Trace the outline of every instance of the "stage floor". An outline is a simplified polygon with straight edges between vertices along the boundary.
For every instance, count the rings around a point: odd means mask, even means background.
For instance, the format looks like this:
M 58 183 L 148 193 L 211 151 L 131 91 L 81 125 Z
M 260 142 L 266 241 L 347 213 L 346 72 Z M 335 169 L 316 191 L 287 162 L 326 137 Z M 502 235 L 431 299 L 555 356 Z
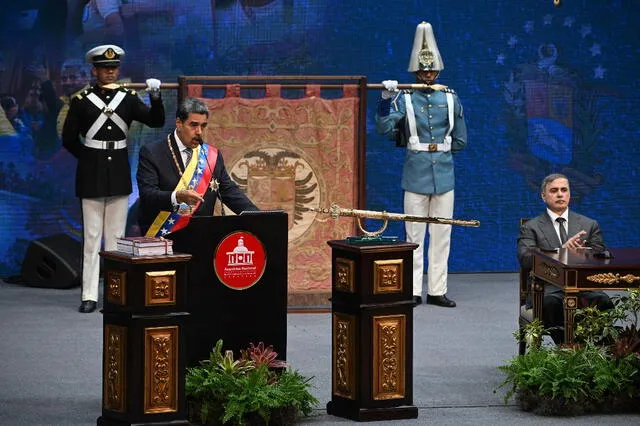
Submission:
M 414 310 L 414 405 L 420 410 L 418 419 L 374 423 L 378 425 L 547 425 L 619 425 L 640 424 L 640 415 L 603 415 L 572 418 L 546 418 L 520 411 L 512 401 L 506 407 L 503 402 L 504 389 L 494 392 L 504 377 L 497 367 L 517 354 L 517 346 L 512 334 L 517 328 L 517 273 L 488 273 L 484 274 L 450 274 L 448 296 L 458 303 L 454 310 L 424 304 Z M 0 425 L 22 426 L 69 425 L 94 425 L 101 412 L 102 318 L 101 313 L 81 314 L 77 312 L 81 289 L 60 290 L 32 288 L 0 282 Z M 354 422 L 326 414 L 326 404 L 331 398 L 331 322 L 329 313 L 289 313 L 288 318 L 288 362 L 305 376 L 314 376 L 312 393 L 321 401 L 313 415 L 302 421 L 301 425 L 334 425 Z

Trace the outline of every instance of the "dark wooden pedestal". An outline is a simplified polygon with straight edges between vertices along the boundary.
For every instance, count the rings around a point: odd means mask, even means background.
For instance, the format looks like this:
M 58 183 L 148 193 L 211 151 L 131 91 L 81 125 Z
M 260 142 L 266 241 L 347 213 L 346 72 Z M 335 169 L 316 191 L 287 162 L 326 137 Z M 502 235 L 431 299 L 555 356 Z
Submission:
M 412 252 L 418 245 L 404 242 L 375 245 L 363 245 L 351 244 L 344 241 L 329 241 L 332 251 L 332 399 L 327 405 L 327 413 L 359 421 L 367 421 L 418 418 L 418 410 L 412 403 L 413 388 L 412 377 L 413 339 Z
M 188 425 L 185 395 L 185 353 L 186 343 L 185 322 L 189 315 L 186 311 L 186 297 L 187 263 L 192 255 L 177 254 L 164 256 L 138 257 L 126 255 L 120 252 L 101 252 L 104 262 L 103 360 L 103 389 L 102 416 L 96 421 L 99 426 L 146 425 L 150 426 L 171 425 Z

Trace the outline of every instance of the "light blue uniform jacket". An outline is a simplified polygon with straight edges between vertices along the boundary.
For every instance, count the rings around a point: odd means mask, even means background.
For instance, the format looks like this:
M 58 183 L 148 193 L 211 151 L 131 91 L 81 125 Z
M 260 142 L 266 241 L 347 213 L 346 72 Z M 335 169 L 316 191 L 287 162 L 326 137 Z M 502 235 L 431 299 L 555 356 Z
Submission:
M 454 104 L 454 124 L 450 135 L 452 139 L 451 151 L 447 152 L 407 151 L 404 162 L 401 186 L 406 191 L 422 194 L 441 194 L 454 189 L 455 182 L 453 154 L 462 150 L 467 145 L 467 131 L 462 106 L 457 95 L 453 92 Z M 417 133 L 420 139 L 420 143 L 443 143 L 449 127 L 448 111 L 446 95 L 444 91 L 427 91 L 401 91 L 394 99 L 379 100 L 376 118 L 376 126 L 378 133 L 392 135 L 397 124 L 406 114 L 404 93 L 411 92 L 412 102 L 416 118 Z M 404 131 L 408 140 L 409 134 L 408 121 L 406 119 Z

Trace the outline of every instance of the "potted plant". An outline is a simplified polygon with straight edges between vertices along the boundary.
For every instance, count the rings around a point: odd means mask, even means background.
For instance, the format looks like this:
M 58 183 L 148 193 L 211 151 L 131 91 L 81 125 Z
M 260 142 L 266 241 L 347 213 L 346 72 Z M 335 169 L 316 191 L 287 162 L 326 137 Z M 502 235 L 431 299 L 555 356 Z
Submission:
M 613 297 L 614 309 L 602 312 L 595 308 L 591 307 L 576 311 L 576 345 L 559 347 L 540 344 L 545 331 L 540 321 L 534 321 L 525 328 L 524 337 L 534 343 L 526 354 L 518 356 L 498 368 L 507 375 L 500 387 L 509 386 L 504 398 L 506 404 L 515 395 L 521 409 L 539 414 L 554 415 L 574 415 L 592 412 L 623 412 L 638 411 L 640 407 L 640 289 L 631 289 L 626 296 Z
M 200 365 L 187 369 L 186 380 L 186 392 L 190 422 L 206 425 L 288 425 L 294 424 L 299 415 L 309 415 L 317 401 L 309 392 L 311 378 L 307 378 L 277 359 L 277 354 L 271 346 L 266 346 L 261 341 L 257 346 L 252 343 L 247 349 L 241 350 L 240 357 L 235 359 L 232 350 L 222 351 L 223 341 L 219 340 L 213 349 L 208 360 L 201 361 Z

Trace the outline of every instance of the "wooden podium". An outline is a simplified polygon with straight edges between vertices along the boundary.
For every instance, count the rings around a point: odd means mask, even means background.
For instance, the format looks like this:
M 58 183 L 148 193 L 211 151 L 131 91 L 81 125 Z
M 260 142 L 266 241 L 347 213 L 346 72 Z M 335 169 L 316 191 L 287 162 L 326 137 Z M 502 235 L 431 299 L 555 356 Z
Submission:
M 100 253 L 104 260 L 103 358 L 103 392 L 102 415 L 97 422 L 98 426 L 163 425 L 179 426 L 188 425 L 185 396 L 186 337 L 185 322 L 189 315 L 186 311 L 186 299 L 187 263 L 192 256 L 184 254 L 160 256 L 133 256 L 114 251 Z
M 285 212 L 246 212 L 236 216 L 194 216 L 187 227 L 168 235 L 174 242 L 174 251 L 192 254 L 192 258 L 188 265 L 187 309 L 190 314 L 187 338 L 187 366 L 196 366 L 202 360 L 208 359 L 211 351 L 219 339 L 223 339 L 223 348 L 233 350 L 235 356 L 239 356 L 239 350 L 247 348 L 250 343 L 272 345 L 280 360 L 286 360 L 287 324 L 287 283 L 288 217 Z
M 327 242 L 332 248 L 332 399 L 327 405 L 327 413 L 359 421 L 367 421 L 418 418 L 418 410 L 412 403 L 413 388 L 412 377 L 413 335 L 412 262 L 412 252 L 418 246 L 412 243 L 400 242 L 372 245 L 359 245 L 340 240 Z

